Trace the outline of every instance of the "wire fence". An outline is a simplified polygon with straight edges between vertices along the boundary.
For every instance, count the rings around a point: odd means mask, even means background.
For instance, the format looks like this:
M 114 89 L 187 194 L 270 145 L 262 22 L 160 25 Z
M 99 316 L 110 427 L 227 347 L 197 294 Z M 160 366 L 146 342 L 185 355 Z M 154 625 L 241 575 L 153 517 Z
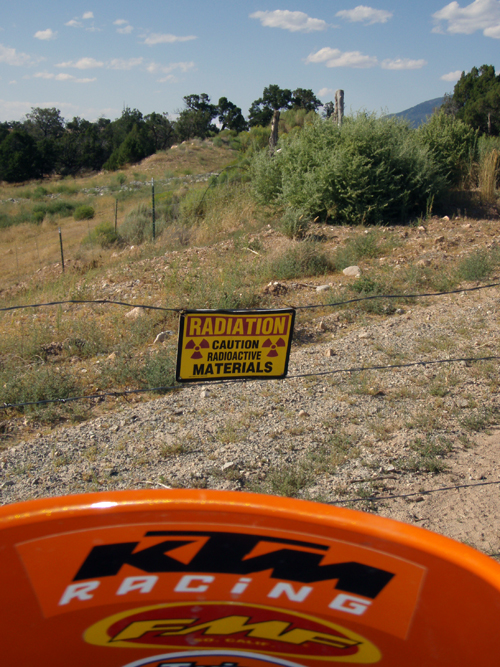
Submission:
M 455 363 L 475 363 L 485 361 L 499 360 L 500 356 L 491 355 L 479 357 L 464 357 L 434 360 L 416 360 L 402 364 L 364 366 L 296 374 L 285 376 L 285 380 L 350 373 L 360 373 L 370 371 L 394 370 L 422 366 L 440 365 Z M 183 385 L 178 384 L 125 390 L 113 390 L 72 397 L 44 399 L 36 401 L 0 404 L 0 410 L 14 409 L 31 406 L 39 406 L 51 404 L 67 404 L 78 401 L 87 400 L 101 400 L 107 397 L 118 397 L 136 394 L 153 393 L 164 393 L 178 389 L 182 386 L 200 386 L 199 382 L 194 383 L 184 382 Z M 376 299 L 411 299 L 435 297 L 478 291 L 500 286 L 500 282 L 484 285 L 435 293 L 400 294 L 396 295 L 373 295 L 325 304 L 311 304 L 303 306 L 291 306 L 297 310 L 305 310 L 319 308 L 333 308 Z M 83 305 L 88 304 L 113 305 L 162 311 L 183 313 L 186 309 L 133 303 L 105 299 L 95 300 L 80 300 L 71 299 L 67 300 L 11 306 L 0 308 L 0 312 L 5 312 L 26 309 L 47 307 L 70 304 Z M 249 379 L 225 379 L 214 382 L 220 384 L 252 382 L 260 378 Z
M 500 359 L 496 354 L 479 357 L 461 357 L 433 360 L 416 360 L 401 364 L 361 366 L 287 375 L 283 380 L 289 380 L 330 375 L 360 373 L 370 371 L 391 371 L 420 366 L 424 367 L 457 363 L 475 363 Z M 197 382 L 123 390 L 115 390 L 65 398 L 57 398 L 26 402 L 0 404 L 0 410 L 16 409 L 31 406 L 41 406 L 51 404 L 67 404 L 79 401 L 101 401 L 107 397 L 124 397 L 135 394 L 154 393 L 165 393 L 183 388 L 204 385 Z M 500 480 L 493 481 L 451 485 L 401 494 L 360 496 L 327 501 L 327 504 L 348 505 L 363 503 L 376 503 L 401 499 L 405 499 L 456 490 L 500 485 Z M 500 282 L 484 285 L 435 293 L 402 294 L 394 295 L 372 295 L 336 302 L 292 307 L 299 310 L 334 308 L 376 299 L 413 299 L 438 297 L 449 295 L 475 292 L 500 286 Z M 0 312 L 4 312 L 35 308 L 41 308 L 69 304 L 83 305 L 88 304 L 111 305 L 182 313 L 186 309 L 125 302 L 105 299 L 93 300 L 80 300 L 70 299 L 68 300 L 1 307 Z M 209 384 L 222 385 L 253 382 L 253 379 L 223 379 Z M 380 478 L 370 478 L 361 480 L 351 480 L 359 482 L 372 482 Z

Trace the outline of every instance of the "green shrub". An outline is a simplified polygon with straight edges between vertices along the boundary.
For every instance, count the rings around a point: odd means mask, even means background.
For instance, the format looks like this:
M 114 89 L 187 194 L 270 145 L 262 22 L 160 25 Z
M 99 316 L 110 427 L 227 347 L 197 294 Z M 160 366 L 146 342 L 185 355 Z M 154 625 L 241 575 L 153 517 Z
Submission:
M 41 224 L 43 221 L 45 217 L 45 213 L 42 211 L 34 211 L 32 217 L 32 221 L 36 224 Z
M 446 178 L 447 182 L 452 186 L 461 185 L 470 174 L 473 162 L 476 158 L 477 146 L 477 132 L 464 122 L 453 117 L 441 110 L 432 116 L 428 122 L 420 126 L 416 133 L 419 141 L 430 150 L 442 176 Z
M 85 242 L 87 244 L 97 245 L 101 247 L 106 248 L 112 245 L 118 241 L 119 237 L 114 227 L 114 224 L 107 222 L 101 222 L 94 229 L 90 231 L 89 235 L 86 237 Z
M 45 187 L 41 186 L 37 186 L 34 191 L 33 194 L 33 198 L 36 199 L 41 199 L 47 195 L 48 191 Z
M 60 217 L 67 217 L 71 215 L 77 206 L 72 202 L 56 199 L 51 201 L 35 204 L 32 208 L 32 221 L 38 224 L 47 216 L 51 216 L 55 218 Z
M 73 216 L 76 221 L 92 219 L 95 215 L 95 211 L 93 207 L 89 205 L 79 205 L 74 211 Z
M 317 118 L 312 124 L 306 124 L 301 132 L 280 140 L 280 150 L 271 157 L 268 151 L 262 151 L 252 159 L 251 170 L 254 194 L 259 203 L 273 203 L 303 210 L 312 218 L 319 216 L 324 220 L 342 224 L 404 223 L 426 211 L 429 200 L 443 190 L 445 182 L 429 150 L 418 141 L 416 133 L 406 123 L 396 119 L 381 118 L 363 113 L 353 117 L 348 117 L 341 128 L 329 121 Z

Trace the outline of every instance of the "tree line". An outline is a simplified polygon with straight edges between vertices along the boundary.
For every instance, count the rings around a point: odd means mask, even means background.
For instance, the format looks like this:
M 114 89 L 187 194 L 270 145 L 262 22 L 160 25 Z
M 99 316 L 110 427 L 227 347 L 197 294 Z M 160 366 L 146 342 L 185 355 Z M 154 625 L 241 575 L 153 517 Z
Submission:
M 87 171 L 116 170 L 126 164 L 135 163 L 158 151 L 167 149 L 174 144 L 197 137 L 203 139 L 217 135 L 220 131 L 229 130 L 237 134 L 256 126 L 265 126 L 270 123 L 274 110 L 295 109 L 316 110 L 322 106 L 311 90 L 299 88 L 293 91 L 272 85 L 264 89 L 262 97 L 253 102 L 246 121 L 241 109 L 224 96 L 214 105 L 206 93 L 184 96 L 184 107 L 173 121 L 167 113 L 154 112 L 145 116 L 137 109 L 124 108 L 120 117 L 112 121 L 103 117 L 93 122 L 78 117 L 66 122 L 57 108 L 33 108 L 22 121 L 0 123 L 0 181 L 19 182 L 56 174 L 67 176 Z
M 303 110 L 316 113 L 322 106 L 323 116 L 330 117 L 334 112 L 333 102 L 322 104 L 310 89 L 283 89 L 276 85 L 270 85 L 264 89 L 261 97 L 252 102 L 246 120 L 240 107 L 223 96 L 214 105 L 206 93 L 184 96 L 184 107 L 173 121 L 167 113 L 154 112 L 145 116 L 137 109 L 124 108 L 121 116 L 113 121 L 102 117 L 93 123 L 77 116 L 66 122 L 57 108 L 33 108 L 22 121 L 0 123 L 0 181 L 19 182 L 51 175 L 73 176 L 86 171 L 115 170 L 126 164 L 135 163 L 158 151 L 167 149 L 174 144 L 196 137 L 202 139 L 216 136 L 220 131 L 228 130 L 234 134 L 244 133 L 255 126 L 268 127 L 276 110 Z M 461 120 L 481 134 L 498 136 L 500 132 L 500 78 L 492 65 L 484 65 L 461 75 L 452 95 L 446 96 L 443 109 L 446 114 Z

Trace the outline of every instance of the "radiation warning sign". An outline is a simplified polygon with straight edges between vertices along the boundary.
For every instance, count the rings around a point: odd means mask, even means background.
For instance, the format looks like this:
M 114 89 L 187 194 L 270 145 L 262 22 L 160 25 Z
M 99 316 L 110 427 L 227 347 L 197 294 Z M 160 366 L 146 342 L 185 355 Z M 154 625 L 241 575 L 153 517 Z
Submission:
M 286 376 L 288 367 L 295 313 L 294 309 L 279 309 L 277 310 L 236 311 L 200 310 L 183 312 L 180 319 L 176 377 L 177 381 L 184 382 L 250 378 L 257 379 L 278 379 Z

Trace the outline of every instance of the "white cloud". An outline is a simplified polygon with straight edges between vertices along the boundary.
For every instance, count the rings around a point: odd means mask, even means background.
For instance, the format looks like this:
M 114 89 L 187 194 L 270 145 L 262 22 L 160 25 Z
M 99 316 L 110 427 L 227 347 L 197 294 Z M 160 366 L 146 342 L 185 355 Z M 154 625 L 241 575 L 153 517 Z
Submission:
M 472 3 L 462 8 L 456 1 L 450 3 L 437 12 L 433 14 L 433 18 L 438 22 L 432 32 L 443 32 L 441 25 L 441 21 L 447 22 L 447 32 L 453 34 L 471 34 L 482 29 L 484 36 L 500 39 L 500 0 L 475 0 Z
M 84 20 L 93 19 L 94 17 L 93 12 L 91 11 L 87 11 L 89 12 L 85 12 L 82 17 Z
M 151 46 L 153 45 L 167 43 L 183 42 L 193 40 L 198 38 L 195 36 L 177 36 L 170 34 L 162 34 L 154 33 L 145 38 L 144 44 Z
M 70 27 L 83 27 L 82 23 L 76 19 L 73 19 L 64 24 Z
M 42 31 L 37 31 L 34 36 L 36 38 L 42 40 L 52 40 L 56 38 L 57 36 L 57 30 L 56 32 L 52 31 L 49 27 L 49 29 Z
M 20 66 L 32 64 L 33 61 L 29 55 L 21 52 L 17 52 L 15 48 L 6 47 L 0 44 L 0 63 L 6 64 L 14 66 Z
M 88 83 L 92 82 L 96 80 L 96 78 L 86 78 L 80 79 L 72 75 L 65 73 L 60 73 L 56 75 L 52 73 L 46 72 L 39 72 L 33 75 L 34 78 L 40 78 L 48 80 L 63 81 L 69 81 L 77 83 Z
M 98 61 L 91 57 L 84 57 L 75 62 L 73 61 L 69 61 L 57 64 L 56 63 L 56 67 L 63 68 L 76 68 L 81 70 L 88 69 L 103 67 L 104 65 L 103 61 Z
M 178 78 L 171 74 L 163 78 L 157 79 L 157 82 L 160 83 L 176 83 L 178 82 Z
M 462 74 L 462 70 L 456 70 L 458 71 L 451 72 L 440 77 L 441 80 L 449 82 L 455 82 L 459 80 Z
M 380 66 L 384 69 L 393 70 L 413 70 L 420 69 L 428 64 L 426 60 L 422 59 L 416 60 L 405 58 L 403 59 L 400 58 L 396 59 L 387 59 L 382 62 Z
M 321 89 L 320 89 L 318 93 L 319 97 L 321 98 L 334 96 L 336 91 L 332 89 L 325 87 Z
M 129 70 L 133 68 L 142 64 L 144 59 L 141 57 L 137 58 L 131 58 L 127 60 L 123 59 L 112 59 L 107 65 L 108 69 L 121 70 Z
M 351 10 L 342 10 L 336 13 L 337 17 L 342 18 L 351 22 L 362 22 L 369 25 L 377 23 L 385 23 L 393 17 L 393 13 L 389 11 L 375 9 L 364 5 L 360 5 Z
M 326 67 L 332 68 L 337 67 L 362 68 L 369 68 L 378 65 L 378 59 L 375 57 L 363 55 L 360 51 L 342 52 L 338 49 L 334 49 L 326 47 L 317 52 L 310 54 L 306 60 L 306 63 L 325 63 Z
M 119 19 L 115 21 L 114 20 L 113 25 L 119 26 L 121 26 L 117 28 L 117 32 L 121 34 L 130 34 L 133 30 L 134 28 L 130 25 L 128 21 L 123 19 Z
M 312 18 L 300 11 L 278 10 L 274 11 L 259 11 L 249 14 L 250 18 L 259 19 L 263 27 L 279 28 L 295 32 L 303 32 L 307 33 L 315 31 L 322 31 L 327 29 L 328 25 L 324 20 Z
M 194 68 L 196 63 L 192 62 L 184 62 L 170 63 L 167 65 L 161 65 L 157 63 L 152 62 L 146 67 L 147 71 L 154 74 L 155 73 L 169 74 L 175 70 L 179 70 L 184 73 Z

